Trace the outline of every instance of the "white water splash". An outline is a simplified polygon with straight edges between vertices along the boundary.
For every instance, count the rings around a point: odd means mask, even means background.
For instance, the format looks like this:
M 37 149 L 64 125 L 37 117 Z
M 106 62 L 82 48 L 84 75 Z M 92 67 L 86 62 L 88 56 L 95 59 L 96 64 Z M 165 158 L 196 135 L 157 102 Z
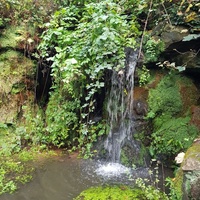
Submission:
M 120 176 L 125 174 L 127 175 L 131 173 L 131 169 L 126 167 L 121 164 L 117 163 L 107 163 L 105 164 L 99 164 L 98 168 L 95 171 L 97 175 L 102 176 L 106 178 L 115 177 L 120 177 Z

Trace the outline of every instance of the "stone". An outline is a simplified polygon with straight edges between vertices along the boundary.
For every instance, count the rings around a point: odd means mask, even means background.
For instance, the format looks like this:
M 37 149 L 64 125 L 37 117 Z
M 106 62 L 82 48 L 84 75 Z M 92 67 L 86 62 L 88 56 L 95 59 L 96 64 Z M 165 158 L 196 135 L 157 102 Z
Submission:
M 189 171 L 200 170 L 200 161 L 199 161 L 195 158 L 189 158 L 191 157 L 187 158 L 184 162 L 184 164 L 182 168 L 183 171 Z M 200 160 L 200 153 L 199 151 L 199 155 L 197 155 L 199 158 Z
M 186 153 L 182 152 L 178 154 L 175 158 L 176 163 L 178 164 L 182 163 L 184 158 L 185 154 Z

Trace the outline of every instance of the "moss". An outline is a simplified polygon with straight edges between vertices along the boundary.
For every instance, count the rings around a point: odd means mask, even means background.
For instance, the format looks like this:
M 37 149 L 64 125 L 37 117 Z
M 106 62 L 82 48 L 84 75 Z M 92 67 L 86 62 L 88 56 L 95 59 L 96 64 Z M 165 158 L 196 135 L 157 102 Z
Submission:
M 187 151 L 184 158 L 185 160 L 190 157 L 190 158 L 194 158 L 196 160 L 200 162 L 200 155 L 199 157 L 200 153 L 200 146 L 198 142 L 197 143 L 192 145 Z
M 152 119 L 153 125 L 153 133 L 151 136 L 152 141 L 150 151 L 153 156 L 160 154 L 164 154 L 170 156 L 174 155 L 179 152 L 186 149 L 190 146 L 197 135 L 198 131 L 196 127 L 190 124 L 190 118 L 188 115 L 188 110 L 189 106 L 197 101 L 196 95 L 193 95 L 196 88 L 190 79 L 181 76 L 175 73 L 170 73 L 172 74 L 165 75 L 155 89 L 151 89 L 149 93 L 149 97 L 148 101 L 149 105 L 149 110 L 148 117 Z M 192 95 L 189 91 L 193 90 Z M 189 89 L 193 87 L 195 89 Z M 182 91 L 188 91 L 186 93 Z M 194 97 L 194 99 L 191 98 Z
M 74 198 L 74 200 L 123 200 L 147 200 L 145 199 L 152 200 L 160 200 L 160 199 L 164 200 L 168 200 L 168 197 L 163 193 L 151 186 L 146 186 L 142 179 L 137 179 L 136 182 L 138 183 L 136 183 L 138 187 L 136 188 L 131 188 L 127 186 L 122 185 L 114 186 L 107 186 L 93 187 L 86 190 L 81 193 L 78 197 Z
M 176 195 L 177 199 L 182 199 L 183 194 L 182 190 L 183 180 L 183 172 L 180 167 L 176 174 L 174 179 L 172 180 L 171 187 L 170 189 L 173 190 L 175 195 Z
M 163 123 L 159 128 L 159 129 L 152 134 L 152 137 L 153 141 L 151 145 L 152 149 L 154 149 L 156 154 L 164 154 L 169 156 L 174 155 L 183 150 L 185 150 L 190 147 L 192 143 L 196 136 L 197 136 L 198 132 L 197 128 L 194 126 L 189 124 L 190 118 L 188 117 L 184 117 L 186 118 L 179 117 L 181 118 L 172 118 L 171 120 L 169 117 L 167 121 L 163 121 Z
M 34 62 L 29 59 L 23 56 L 24 55 L 14 50 L 10 50 L 0 54 L 0 78 L 1 76 L 0 83 L 1 91 L 5 91 L 3 92 L 8 93 L 11 91 L 13 85 L 18 83 L 23 80 L 24 75 L 29 76 L 33 76 L 34 71 Z
M 149 93 L 149 97 L 148 101 L 149 107 L 150 112 L 152 113 L 154 117 L 162 115 L 164 113 L 173 116 L 177 115 L 181 110 L 182 108 L 182 103 L 178 85 L 176 83 L 177 78 L 176 75 L 172 74 L 171 74 L 164 76 L 160 82 L 155 89 L 151 89 Z
M 17 48 L 22 49 L 26 46 L 24 45 L 21 47 L 20 47 L 22 43 L 27 42 L 30 38 L 27 36 L 33 35 L 35 31 L 34 31 L 33 27 L 28 27 L 28 28 L 23 25 L 21 26 L 11 26 L 4 30 L 4 31 L 0 39 L 1 48 L 10 48 L 15 49 Z M 29 32 L 26 31 L 28 30 Z
M 145 158 L 147 155 L 147 151 L 145 147 L 141 142 L 140 144 L 140 150 L 139 152 L 135 151 L 137 152 L 134 151 L 134 147 L 126 145 L 123 147 L 122 147 L 120 160 L 122 164 L 128 167 L 143 166 L 145 165 Z
M 84 191 L 77 197 L 73 200 L 108 200 L 106 199 L 115 200 L 124 200 L 124 199 L 128 200 L 132 200 L 132 199 L 136 200 L 140 200 L 145 199 L 142 190 L 138 189 L 132 189 L 126 186 L 118 186 L 110 187 L 112 186 L 103 187 L 105 186 L 102 186 L 98 187 L 93 187 L 88 189 Z

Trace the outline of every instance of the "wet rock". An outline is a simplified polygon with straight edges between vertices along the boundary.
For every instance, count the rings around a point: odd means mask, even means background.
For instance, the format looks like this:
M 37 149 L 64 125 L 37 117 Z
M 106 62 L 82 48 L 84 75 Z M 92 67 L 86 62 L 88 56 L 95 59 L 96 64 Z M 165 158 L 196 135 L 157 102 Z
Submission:
M 134 102 L 134 109 L 135 113 L 137 116 L 141 116 L 144 117 L 147 113 L 147 103 L 146 103 L 142 101 L 137 100 L 135 101 Z
M 181 41 L 183 38 L 189 34 L 189 32 L 187 28 L 180 26 L 172 26 L 174 25 L 159 23 L 152 31 L 152 36 L 159 39 L 165 43 L 165 45 L 166 49 L 170 45 L 177 42 Z

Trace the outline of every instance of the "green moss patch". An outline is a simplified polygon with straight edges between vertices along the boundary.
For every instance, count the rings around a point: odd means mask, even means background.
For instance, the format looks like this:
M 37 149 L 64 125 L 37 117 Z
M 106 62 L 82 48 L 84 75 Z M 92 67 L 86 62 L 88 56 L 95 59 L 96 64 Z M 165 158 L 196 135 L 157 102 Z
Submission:
M 15 90 L 16 88 L 16 84 L 18 84 L 23 81 L 23 77 L 26 76 L 33 76 L 33 74 L 35 70 L 33 61 L 32 61 L 24 56 L 20 53 L 16 51 L 12 50 L 9 50 L 1 54 L 0 55 L 0 86 L 1 92 L 9 93 L 12 89 L 13 85 L 15 85 Z
M 137 185 L 140 187 L 138 188 L 131 188 L 127 186 L 122 185 L 114 186 L 106 186 L 92 187 L 84 191 L 77 197 L 73 200 L 134 200 L 158 200 L 162 199 L 163 200 L 168 200 L 168 197 L 164 194 L 162 193 L 158 190 L 150 186 L 145 186 L 143 181 L 139 180 L 138 180 L 141 184 Z
M 187 92 L 188 95 L 183 94 L 183 90 L 190 91 L 190 87 L 194 88 L 191 80 L 174 73 L 165 75 L 155 89 L 151 89 L 149 93 L 149 97 L 148 101 L 149 105 L 149 109 L 148 118 L 152 119 L 153 125 L 153 132 L 151 137 L 152 141 L 150 149 L 151 156 L 155 156 L 159 154 L 164 154 L 170 157 L 171 156 L 185 150 L 190 147 L 193 141 L 198 134 L 198 131 L 196 127 L 190 123 L 190 116 L 187 114 L 189 106 L 185 107 L 186 102 L 189 102 L 189 104 L 194 103 L 197 99 L 195 94 L 193 100 L 189 101 L 187 96 L 193 97 Z
M 31 35 L 33 35 L 35 31 L 33 27 L 29 26 L 30 27 L 26 27 L 23 25 L 19 26 L 11 26 L 7 28 L 3 31 L 2 35 L 0 38 L 0 47 L 3 48 L 22 49 L 26 50 L 25 48 L 25 44 L 29 45 L 30 46 L 33 41 L 33 39 L 31 39 Z
M 93 187 L 86 190 L 81 193 L 75 200 L 108 200 L 106 199 L 115 200 L 133 200 L 131 199 L 140 200 L 145 199 L 143 193 L 142 195 L 142 191 L 138 189 L 132 189 L 128 187 L 124 186 L 106 187 L 100 186 L 102 187 Z

